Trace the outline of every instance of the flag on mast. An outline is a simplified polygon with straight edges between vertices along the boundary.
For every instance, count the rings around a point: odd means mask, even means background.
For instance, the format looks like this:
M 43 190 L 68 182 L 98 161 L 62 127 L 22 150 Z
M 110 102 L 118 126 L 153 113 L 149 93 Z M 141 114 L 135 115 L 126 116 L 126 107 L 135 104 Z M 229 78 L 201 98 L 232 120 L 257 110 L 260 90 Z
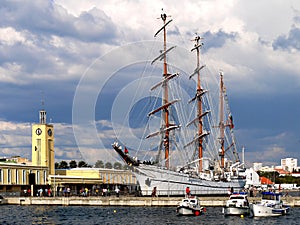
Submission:
M 128 154 L 128 150 L 125 145 L 124 153 L 127 154 Z
M 234 128 L 233 119 L 232 115 L 230 113 L 229 118 L 229 125 L 230 129 L 233 129 Z

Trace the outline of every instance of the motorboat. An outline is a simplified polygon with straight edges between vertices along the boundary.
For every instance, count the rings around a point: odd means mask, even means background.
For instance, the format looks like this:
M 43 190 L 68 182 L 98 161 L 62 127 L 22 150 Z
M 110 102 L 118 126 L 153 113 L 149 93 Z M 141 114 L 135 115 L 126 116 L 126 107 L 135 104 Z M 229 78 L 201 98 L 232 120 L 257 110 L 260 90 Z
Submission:
M 199 198 L 198 198 L 195 196 L 191 197 L 189 197 L 182 199 L 182 200 L 179 204 L 176 211 L 177 211 L 178 215 L 187 215 L 198 216 L 202 214 L 202 213 L 206 211 L 207 210 L 203 207 L 201 207 Z
M 277 216 L 279 216 L 288 214 L 290 209 L 290 206 L 283 204 L 281 197 L 282 193 L 268 192 L 262 192 L 262 197 L 261 201 L 256 203 L 250 204 L 251 212 L 252 212 L 254 217 Z
M 227 199 L 226 204 L 223 208 L 223 213 L 225 216 L 234 215 L 249 215 L 250 213 L 250 209 L 249 202 L 247 197 L 247 193 L 243 192 L 241 193 L 234 193 L 230 195 L 228 201 Z

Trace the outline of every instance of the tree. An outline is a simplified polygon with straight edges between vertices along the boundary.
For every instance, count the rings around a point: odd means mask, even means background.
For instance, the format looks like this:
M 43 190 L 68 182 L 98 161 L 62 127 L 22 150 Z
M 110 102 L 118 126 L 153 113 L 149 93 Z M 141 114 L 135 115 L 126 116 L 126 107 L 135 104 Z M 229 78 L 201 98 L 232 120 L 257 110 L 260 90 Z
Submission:
M 122 164 L 118 162 L 115 162 L 113 167 L 115 168 L 113 169 L 122 169 Z
M 68 169 L 69 167 L 67 162 L 63 160 L 63 162 L 62 160 L 59 164 L 59 167 L 57 168 L 62 169 Z
M 72 168 L 76 168 L 77 166 L 77 162 L 75 160 L 71 160 L 69 163 L 69 167 Z
M 95 164 L 95 168 L 104 168 L 104 164 L 102 160 L 97 160 Z
M 114 168 L 113 167 L 111 163 L 109 162 L 108 162 L 105 164 L 105 168 L 110 169 Z
M 79 168 L 84 167 L 88 167 L 88 164 L 84 161 L 79 161 L 78 163 L 78 167 L 81 167 Z
M 131 170 L 131 166 L 127 165 L 129 164 L 124 164 L 123 166 L 123 170 Z

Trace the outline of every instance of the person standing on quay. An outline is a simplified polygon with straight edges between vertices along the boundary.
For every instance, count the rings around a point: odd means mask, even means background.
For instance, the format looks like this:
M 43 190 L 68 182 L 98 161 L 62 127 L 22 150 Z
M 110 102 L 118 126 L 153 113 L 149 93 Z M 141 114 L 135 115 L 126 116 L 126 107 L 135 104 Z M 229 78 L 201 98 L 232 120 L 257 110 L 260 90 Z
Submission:
M 117 185 L 115 189 L 116 197 L 119 197 L 120 188 L 119 190 L 118 186 Z
M 188 187 L 186 187 L 186 198 L 189 198 L 191 194 L 190 192 L 190 188 Z

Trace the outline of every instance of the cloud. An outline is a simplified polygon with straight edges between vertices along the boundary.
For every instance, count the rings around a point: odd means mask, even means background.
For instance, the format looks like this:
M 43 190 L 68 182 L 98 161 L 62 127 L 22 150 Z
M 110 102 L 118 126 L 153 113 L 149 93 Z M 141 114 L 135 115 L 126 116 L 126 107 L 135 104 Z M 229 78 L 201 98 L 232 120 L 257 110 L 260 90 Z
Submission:
M 211 74 L 204 78 L 218 82 L 218 69 L 224 70 L 224 78 L 237 128 L 240 128 L 240 143 L 253 152 L 263 151 L 275 153 L 276 146 L 283 149 L 287 155 L 298 155 L 295 148 L 299 126 L 298 117 L 300 110 L 297 105 L 300 83 L 299 52 L 299 2 L 293 0 L 286 4 L 279 0 L 273 1 L 271 9 L 269 2 L 229 1 L 216 0 L 212 1 L 188 1 L 187 3 L 168 1 L 96 1 L 89 0 L 76 2 L 67 0 L 44 1 L 38 0 L 24 3 L 20 1 L 2 1 L 0 8 L 2 18 L 0 22 L 0 117 L 9 124 L 1 134 L 3 144 L 7 144 L 5 153 L 9 153 L 13 142 L 13 133 L 28 123 L 37 121 L 42 99 L 50 119 L 55 123 L 57 155 L 59 159 L 75 158 L 80 153 L 71 127 L 73 97 L 82 77 L 88 70 L 91 74 L 90 78 L 83 88 L 86 93 L 97 92 L 95 103 L 90 105 L 85 103 L 92 97 L 89 93 L 80 103 L 81 109 L 96 109 L 93 124 L 99 131 L 94 140 L 87 136 L 84 151 L 90 151 L 96 154 L 106 148 L 97 146 L 97 137 L 105 142 L 105 147 L 109 149 L 116 132 L 110 123 L 111 109 L 118 92 L 133 81 L 149 72 L 152 67 L 146 70 L 144 64 L 138 64 L 138 59 L 151 59 L 161 49 L 160 36 L 154 40 L 160 47 L 151 48 L 140 45 L 133 49 L 122 47 L 138 41 L 153 40 L 153 35 L 162 25 L 162 20 L 157 20 L 163 8 L 173 21 L 168 28 L 169 34 L 168 41 L 177 44 L 176 50 L 184 47 L 188 53 L 194 44 L 189 41 L 194 38 L 195 32 L 204 38 L 204 46 L 201 53 L 201 62 L 207 65 L 207 69 Z M 180 56 L 178 61 L 190 66 L 185 71 L 193 71 L 194 56 Z M 23 139 L 17 140 L 18 146 L 29 145 L 24 130 Z M 124 137 L 142 133 L 137 129 L 133 129 L 132 134 L 128 133 Z M 97 93 L 102 83 L 106 85 L 103 92 Z M 96 63 L 102 56 L 106 59 L 105 63 Z M 155 67 L 157 74 L 161 76 L 161 70 Z M 135 66 L 125 64 L 134 60 Z M 127 68 L 115 68 L 114 65 L 121 65 Z M 114 75 L 109 81 L 102 79 Z M 292 145 L 287 136 L 292 137 Z M 173 60 L 174 56 L 170 54 L 169 59 Z M 150 84 L 143 82 L 144 87 Z M 85 157 L 91 158 L 88 152 Z
M 299 41 L 300 35 L 300 29 L 295 27 L 290 30 L 288 35 L 282 35 L 280 36 L 274 41 L 273 46 L 274 50 L 283 49 L 281 50 L 295 51 L 293 50 L 299 51 L 300 49 L 300 45 Z
M 76 17 L 68 13 L 66 9 L 56 4 L 52 1 L 37 1 L 22 3 L 22 7 L 20 7 L 20 2 L 4 1 L 1 5 L 1 12 L 4 18 L 0 23 L 3 26 L 10 26 L 14 25 L 18 30 L 26 30 L 40 37 L 54 35 L 62 37 L 67 37 L 76 38 L 82 41 L 94 42 L 97 41 L 112 43 L 116 35 L 117 30 L 115 26 L 107 15 L 100 9 L 94 8 L 86 12 L 82 12 L 78 17 Z
M 220 48 L 224 46 L 227 39 L 228 40 L 234 41 L 237 35 L 237 33 L 231 32 L 232 33 L 227 33 L 221 30 L 218 31 L 213 33 L 210 31 L 206 31 L 203 35 L 204 40 L 205 44 L 204 52 L 209 50 L 211 48 Z

